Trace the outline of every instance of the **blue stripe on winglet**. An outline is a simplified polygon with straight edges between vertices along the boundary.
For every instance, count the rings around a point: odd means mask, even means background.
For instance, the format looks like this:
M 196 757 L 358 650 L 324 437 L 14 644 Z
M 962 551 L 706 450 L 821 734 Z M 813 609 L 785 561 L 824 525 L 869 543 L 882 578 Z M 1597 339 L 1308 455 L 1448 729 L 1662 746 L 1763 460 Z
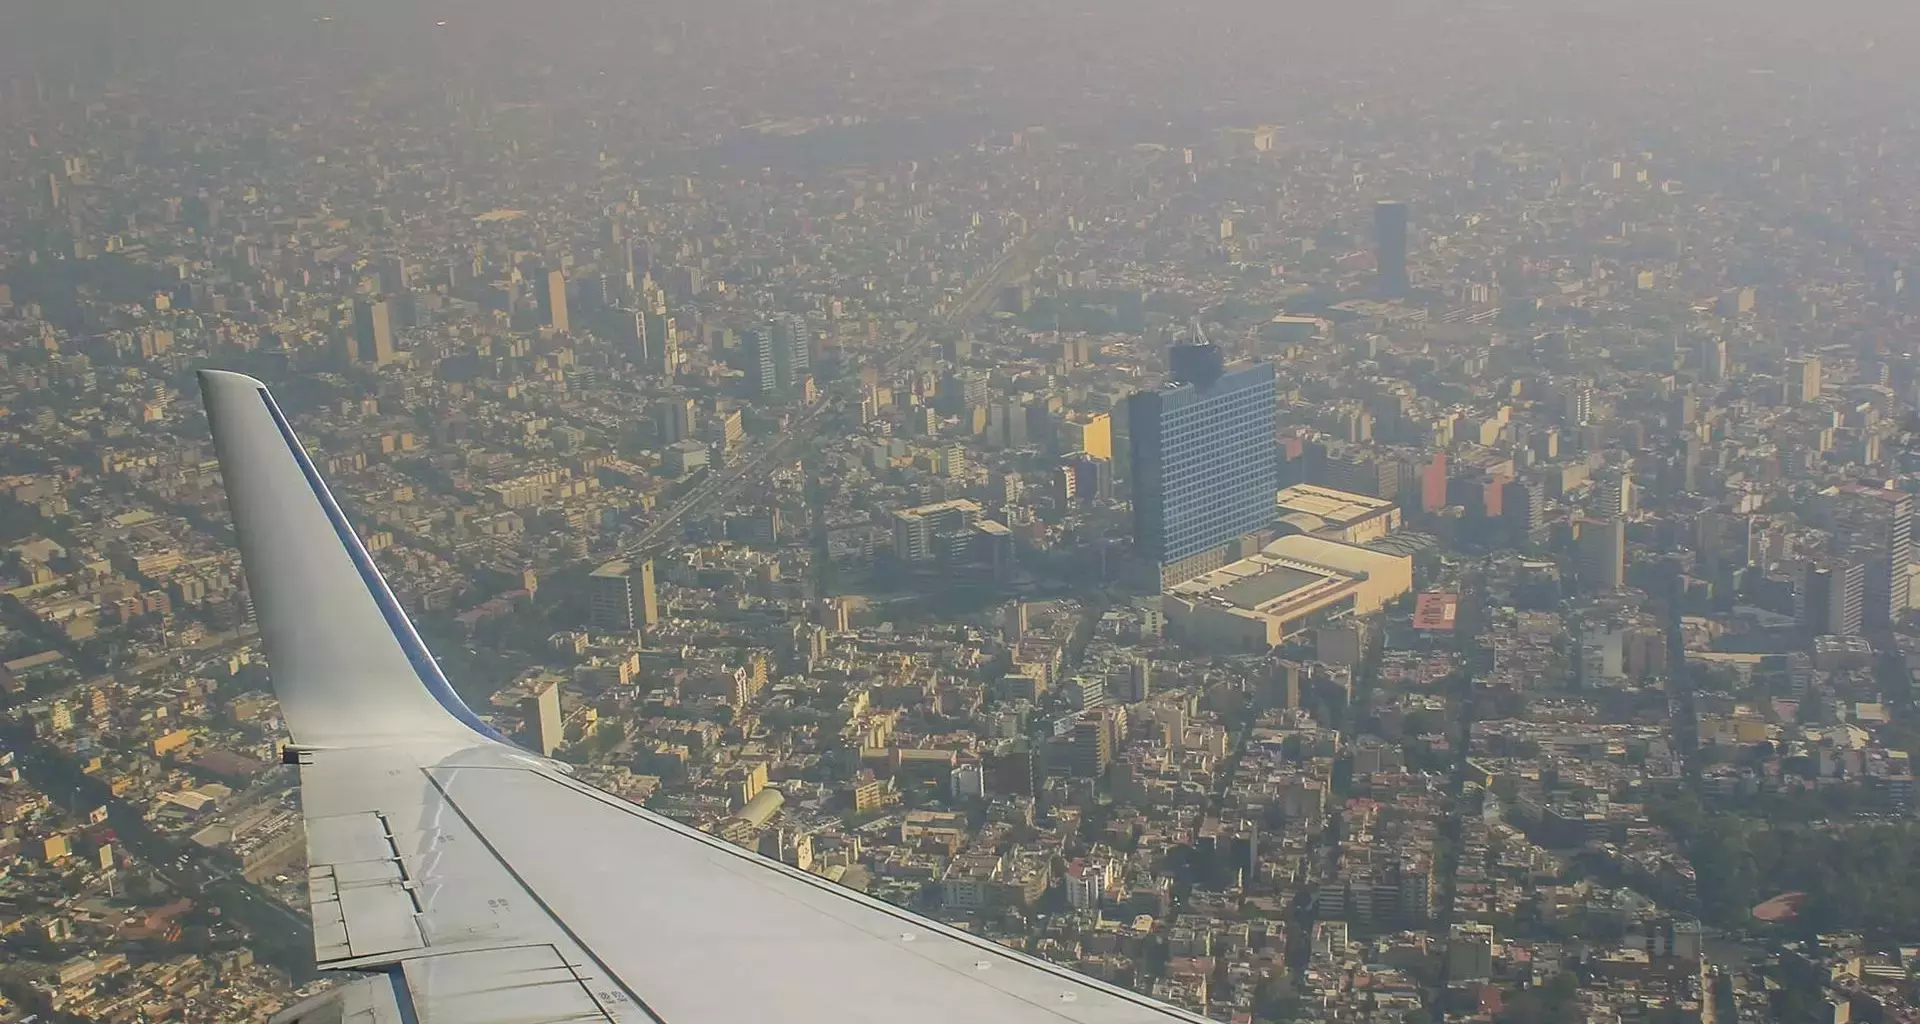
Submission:
M 259 392 L 283 439 L 391 631 L 425 688 L 446 711 L 480 735 L 503 742 L 509 742 L 470 709 L 455 692 L 401 608 L 325 485 L 304 448 L 298 441 L 289 423 L 268 391 L 262 387 Z

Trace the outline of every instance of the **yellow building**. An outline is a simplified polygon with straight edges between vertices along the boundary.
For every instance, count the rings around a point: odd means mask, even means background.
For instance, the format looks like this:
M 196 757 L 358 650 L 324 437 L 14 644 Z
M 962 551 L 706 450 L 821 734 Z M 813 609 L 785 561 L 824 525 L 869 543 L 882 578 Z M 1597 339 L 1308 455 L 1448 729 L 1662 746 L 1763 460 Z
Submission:
M 878 810 L 885 804 L 885 787 L 878 779 L 866 779 L 855 785 L 853 796 L 854 810 L 856 814 L 867 814 Z
M 1061 441 L 1065 452 L 1083 451 L 1092 456 L 1110 461 L 1113 457 L 1112 422 L 1110 414 L 1106 413 L 1076 414 L 1064 420 L 1061 429 Z
M 541 754 L 551 756 L 565 742 L 564 724 L 561 716 L 559 679 L 545 678 L 535 682 L 522 702 L 524 726 Z
M 167 733 L 154 740 L 152 746 L 154 756 L 162 756 L 191 742 L 194 734 L 191 729 L 179 729 Z

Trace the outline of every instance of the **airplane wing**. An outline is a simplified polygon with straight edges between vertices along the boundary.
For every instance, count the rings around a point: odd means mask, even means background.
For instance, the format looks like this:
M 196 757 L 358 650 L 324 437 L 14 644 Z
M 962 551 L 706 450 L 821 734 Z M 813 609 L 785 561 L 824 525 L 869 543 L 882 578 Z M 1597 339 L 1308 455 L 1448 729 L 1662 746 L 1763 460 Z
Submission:
M 300 774 L 317 963 L 356 977 L 274 1017 L 285 1024 L 473 1024 L 581 1021 L 724 1024 L 776 1021 L 846 1024 L 1130 1024 L 1205 1020 L 905 911 L 727 843 L 583 784 L 556 763 L 509 744 L 463 704 L 419 638 L 264 385 L 242 374 L 203 370 L 200 377 L 252 598 Z

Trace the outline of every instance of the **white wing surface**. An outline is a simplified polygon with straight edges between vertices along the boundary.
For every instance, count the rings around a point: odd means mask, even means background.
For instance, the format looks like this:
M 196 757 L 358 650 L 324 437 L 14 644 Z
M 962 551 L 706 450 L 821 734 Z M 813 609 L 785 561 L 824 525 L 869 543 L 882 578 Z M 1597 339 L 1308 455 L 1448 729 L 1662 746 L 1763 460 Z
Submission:
M 208 370 L 200 374 L 249 584 L 277 691 L 299 758 L 317 962 L 325 969 L 360 972 L 360 977 L 275 1017 L 286 1024 L 474 1024 L 593 1021 L 669 1024 L 1127 1024 L 1203 1019 L 955 930 L 733 846 L 576 781 L 552 762 L 509 745 L 459 700 L 422 644 L 263 384 L 244 375 Z

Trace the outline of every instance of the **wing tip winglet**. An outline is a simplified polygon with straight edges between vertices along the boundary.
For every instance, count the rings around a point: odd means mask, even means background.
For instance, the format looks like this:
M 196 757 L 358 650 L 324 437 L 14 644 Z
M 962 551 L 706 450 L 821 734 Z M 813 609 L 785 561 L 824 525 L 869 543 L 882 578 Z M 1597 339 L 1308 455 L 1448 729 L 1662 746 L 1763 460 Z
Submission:
M 264 382 L 238 372 L 203 368 L 198 374 L 247 575 L 271 659 L 277 667 L 275 687 L 297 739 L 319 743 L 352 742 L 383 725 L 426 733 L 451 725 L 487 740 L 505 739 L 467 706 L 452 688 L 371 559 Z M 332 610 L 326 617 L 309 613 L 316 602 Z

